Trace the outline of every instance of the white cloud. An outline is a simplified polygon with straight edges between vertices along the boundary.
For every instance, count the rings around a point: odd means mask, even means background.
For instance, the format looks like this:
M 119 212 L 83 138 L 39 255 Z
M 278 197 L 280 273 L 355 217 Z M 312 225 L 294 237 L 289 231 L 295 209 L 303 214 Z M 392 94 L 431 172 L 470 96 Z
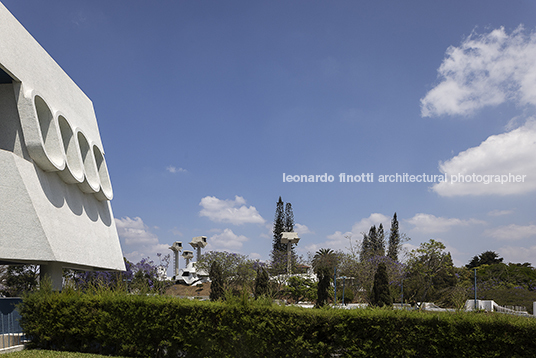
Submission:
M 484 221 L 474 219 L 464 220 L 456 218 L 451 218 L 437 217 L 430 214 L 418 213 L 412 218 L 405 221 L 415 226 L 412 231 L 428 234 L 436 233 L 440 233 L 449 231 L 452 227 L 463 226 L 467 226 L 477 224 L 485 224 Z
M 207 240 L 208 244 L 206 249 L 213 250 L 219 249 L 228 250 L 237 250 L 241 249 L 244 243 L 250 239 L 242 235 L 236 235 L 231 229 L 225 228 L 222 233 L 214 235 Z
M 167 167 L 166 170 L 171 173 L 176 173 L 187 172 L 187 170 L 182 168 L 176 168 L 175 166 L 171 166 L 171 165 Z
M 446 57 L 438 70 L 440 83 L 427 93 L 421 101 L 421 114 L 425 117 L 444 115 L 469 115 L 482 108 L 508 102 L 512 102 L 519 106 L 536 105 L 536 33 L 527 34 L 521 26 L 508 35 L 502 27 L 482 35 L 474 33 L 464 40 L 459 47 L 450 46 L 446 53 Z M 508 132 L 489 137 L 478 146 L 465 150 L 447 161 L 438 163 L 440 171 L 448 175 L 449 180 L 433 185 L 432 190 L 442 196 L 483 195 L 503 195 L 520 194 L 536 191 L 536 126 L 534 118 L 530 119 L 523 125 L 516 129 L 511 129 L 521 123 L 525 115 L 513 117 L 506 126 Z M 471 182 L 459 182 L 462 177 L 471 176 Z M 510 182 L 510 174 L 514 174 L 516 182 Z M 508 175 L 508 182 L 503 181 L 503 175 Z M 453 182 L 453 177 L 459 181 Z M 484 184 L 491 179 L 490 183 Z
M 503 226 L 487 230 L 483 233 L 487 236 L 492 237 L 499 240 L 509 240 L 511 241 L 518 240 L 534 236 L 536 236 L 536 225 L 528 225 L 524 226 L 513 224 L 507 226 Z
M 310 234 L 315 234 L 305 225 L 301 225 L 303 224 L 296 223 L 294 226 L 294 231 L 296 231 L 299 235 Z
M 255 260 L 261 260 L 262 257 L 263 256 L 258 253 L 251 253 L 248 255 L 250 259 Z
M 159 242 L 157 236 L 150 232 L 148 227 L 145 225 L 140 217 L 135 217 L 133 220 L 129 217 L 125 217 L 121 219 L 114 218 L 118 232 L 120 238 L 124 239 L 125 245 L 146 244 L 154 244 Z
M 520 263 L 530 262 L 534 267 L 536 264 L 535 258 L 536 256 L 536 246 L 526 247 L 519 247 L 507 246 L 501 248 L 497 250 L 501 257 L 503 257 L 505 262 Z
M 327 240 L 325 242 L 318 244 L 313 244 L 306 246 L 306 250 L 310 252 L 314 252 L 321 248 L 328 248 L 336 250 L 345 250 L 349 248 L 352 241 L 352 245 L 361 242 L 363 236 L 362 233 L 369 233 L 370 227 L 374 225 L 378 227 L 380 223 L 383 224 L 385 234 L 388 235 L 391 219 L 384 215 L 379 213 L 372 213 L 368 218 L 364 218 L 353 225 L 351 231 L 343 232 L 339 231 L 327 236 Z
M 511 210 L 494 210 L 487 213 L 489 214 L 487 215 L 492 216 L 500 216 L 509 215 L 513 213 L 515 211 Z
M 160 264 L 160 259 L 170 254 L 169 245 L 159 243 L 159 239 L 155 234 L 151 232 L 149 227 L 144 224 L 143 220 L 139 217 L 132 218 L 128 217 L 124 217 L 120 219 L 115 218 L 116 225 L 121 242 L 124 257 L 128 259 L 130 262 L 137 263 L 142 259 L 148 257 L 156 263 L 154 264 Z M 161 258 L 157 256 L 158 253 L 162 254 Z
M 532 120 L 521 127 L 506 133 L 490 136 L 478 146 L 469 149 L 444 162 L 440 162 L 439 169 L 442 173 L 447 173 L 448 180 L 432 186 L 432 190 L 442 196 L 483 195 L 503 195 L 520 194 L 536 191 L 536 121 Z M 471 182 L 460 182 L 461 176 L 471 175 Z M 495 180 L 502 179 L 504 175 L 508 176 L 508 180 L 502 183 Z M 474 182 L 473 175 L 480 175 L 480 182 Z M 486 178 L 493 180 L 485 185 Z M 456 177 L 457 183 L 451 180 Z M 515 182 L 510 182 L 513 177 Z
M 134 250 L 123 254 L 130 262 L 135 263 L 139 262 L 142 259 L 147 257 L 151 260 L 156 264 L 160 264 L 160 260 L 157 255 L 159 253 L 163 255 L 162 258 L 166 255 L 170 255 L 170 262 L 172 262 L 173 258 L 169 249 L 169 245 L 165 244 L 158 244 L 147 245 L 143 245 L 138 247 Z
M 521 105 L 536 104 L 536 33 L 526 34 L 523 26 L 519 27 L 508 35 L 502 27 L 482 35 L 473 33 L 463 41 L 459 47 L 452 46 L 447 49 L 445 58 L 438 71 L 440 83 L 427 93 L 421 101 L 421 113 L 423 117 L 429 117 L 443 115 L 470 115 L 475 111 L 484 107 L 498 105 L 507 101 L 512 101 Z
M 390 226 L 391 218 L 379 213 L 373 213 L 367 218 L 365 218 L 358 222 L 353 225 L 352 229 L 352 233 L 356 236 L 362 236 L 361 233 L 368 233 L 371 226 L 375 225 L 377 228 L 381 222 L 383 225 L 385 233 L 389 230 Z
M 265 221 L 257 211 L 255 207 L 251 206 L 247 207 L 245 199 L 239 196 L 235 196 L 235 200 L 221 200 L 213 196 L 208 196 L 201 199 L 200 205 L 202 208 L 200 212 L 200 216 L 207 216 L 211 221 L 218 222 L 227 222 L 236 225 L 240 225 L 246 223 L 254 223 L 263 224 Z
M 171 230 L 171 231 L 174 236 L 178 236 L 182 237 L 183 235 L 183 233 L 175 227 L 172 229 Z

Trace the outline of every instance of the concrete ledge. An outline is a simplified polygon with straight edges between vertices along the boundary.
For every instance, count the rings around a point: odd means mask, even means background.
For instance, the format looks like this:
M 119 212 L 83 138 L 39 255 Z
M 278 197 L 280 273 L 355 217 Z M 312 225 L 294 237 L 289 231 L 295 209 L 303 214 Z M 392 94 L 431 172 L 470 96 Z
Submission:
M 15 352 L 21 351 L 25 349 L 25 345 L 23 343 L 22 345 L 18 345 L 6 348 L 4 348 L 0 349 L 0 354 Z

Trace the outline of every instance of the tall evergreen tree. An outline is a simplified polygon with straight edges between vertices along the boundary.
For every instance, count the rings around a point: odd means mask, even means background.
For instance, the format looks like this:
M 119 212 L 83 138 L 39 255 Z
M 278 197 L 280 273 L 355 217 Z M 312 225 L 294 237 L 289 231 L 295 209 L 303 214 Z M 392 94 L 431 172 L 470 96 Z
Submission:
M 209 297 L 211 301 L 216 301 L 224 297 L 224 279 L 222 269 L 220 265 L 217 261 L 213 261 L 211 265 L 209 273 L 209 277 L 211 281 L 211 287 Z
M 284 221 L 285 219 L 284 231 L 287 232 L 293 232 L 294 230 L 294 216 L 291 203 L 286 203 L 285 210 L 285 214 Z
M 363 241 L 361 247 L 360 258 L 362 262 L 373 256 L 385 256 L 385 237 L 382 223 L 378 226 L 378 230 L 374 224 L 370 229 L 368 235 L 364 233 Z
M 395 212 L 393 217 L 391 223 L 390 233 L 388 243 L 388 252 L 387 256 L 391 258 L 394 261 L 398 261 L 398 256 L 400 249 L 400 240 L 399 225 L 396 212 Z
M 285 231 L 285 222 L 284 203 L 280 196 L 276 205 L 276 209 L 274 221 L 273 234 L 273 248 L 272 253 L 279 251 L 286 251 L 287 248 L 286 245 L 281 243 L 281 233 Z
M 287 262 L 288 259 L 287 246 L 290 245 L 291 255 L 291 266 L 295 267 L 297 260 L 295 249 L 292 244 L 286 244 L 281 242 L 282 232 L 294 232 L 294 216 L 291 203 L 284 204 L 280 196 L 276 206 L 276 211 L 274 220 L 273 235 L 273 246 L 271 254 L 271 274 L 278 274 L 286 272 Z
M 375 239 L 373 242 L 373 249 L 374 255 L 380 256 L 384 256 L 385 254 L 385 236 L 384 232 L 383 225 L 381 222 L 376 232 Z
M 381 262 L 378 266 L 377 270 L 374 277 L 374 282 L 372 296 L 371 300 L 373 305 L 381 307 L 391 305 L 391 300 L 389 288 L 389 282 L 387 273 L 387 269 L 385 263 Z
M 363 239 L 361 244 L 360 257 L 360 261 L 363 262 L 367 260 L 370 254 L 371 250 L 371 244 L 369 235 L 365 233 L 363 233 Z
M 254 294 L 256 299 L 263 296 L 267 296 L 269 292 L 269 275 L 267 271 L 261 266 L 260 265 L 257 269 L 257 274 L 255 279 L 254 288 Z

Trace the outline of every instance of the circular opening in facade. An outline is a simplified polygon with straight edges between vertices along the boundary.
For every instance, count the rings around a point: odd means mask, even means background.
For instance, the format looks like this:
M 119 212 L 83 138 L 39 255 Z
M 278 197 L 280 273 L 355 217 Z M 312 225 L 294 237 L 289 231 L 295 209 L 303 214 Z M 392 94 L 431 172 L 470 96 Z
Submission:
M 65 173 L 65 175 L 61 175 L 63 180 L 70 184 L 83 182 L 84 178 L 84 170 L 80 150 L 72 129 L 70 125 L 64 116 L 59 115 L 58 120 L 61 136 L 66 155 L 66 169 L 60 173 Z
M 53 164 L 59 168 L 63 168 L 63 149 L 60 140 L 58 130 L 51 111 L 49 107 L 43 99 L 39 96 L 35 96 L 34 101 L 39 126 L 44 144 L 45 153 L 47 157 Z
M 100 179 L 101 191 L 99 194 L 104 194 L 96 197 L 99 199 L 102 200 L 111 200 L 113 196 L 113 193 L 110 179 L 107 167 L 104 156 L 100 150 L 97 146 L 93 146 L 93 150 L 99 177 Z
M 98 192 L 100 188 L 97 168 L 94 155 L 88 142 L 86 138 L 82 132 L 78 132 L 77 137 L 79 144 L 81 156 L 84 168 L 85 178 L 84 182 L 80 184 L 81 190 L 87 193 L 94 193 Z

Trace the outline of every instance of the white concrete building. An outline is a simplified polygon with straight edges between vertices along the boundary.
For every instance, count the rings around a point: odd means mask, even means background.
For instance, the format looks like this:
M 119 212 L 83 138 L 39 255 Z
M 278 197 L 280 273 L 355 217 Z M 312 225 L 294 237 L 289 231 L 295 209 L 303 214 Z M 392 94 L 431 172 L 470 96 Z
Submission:
M 92 102 L 2 4 L 0 5 L 0 263 L 33 263 L 42 265 L 42 273 L 50 273 L 56 288 L 61 287 L 61 268 L 74 268 L 86 270 L 124 270 L 123 257 L 110 203 L 113 193 L 94 110 Z

